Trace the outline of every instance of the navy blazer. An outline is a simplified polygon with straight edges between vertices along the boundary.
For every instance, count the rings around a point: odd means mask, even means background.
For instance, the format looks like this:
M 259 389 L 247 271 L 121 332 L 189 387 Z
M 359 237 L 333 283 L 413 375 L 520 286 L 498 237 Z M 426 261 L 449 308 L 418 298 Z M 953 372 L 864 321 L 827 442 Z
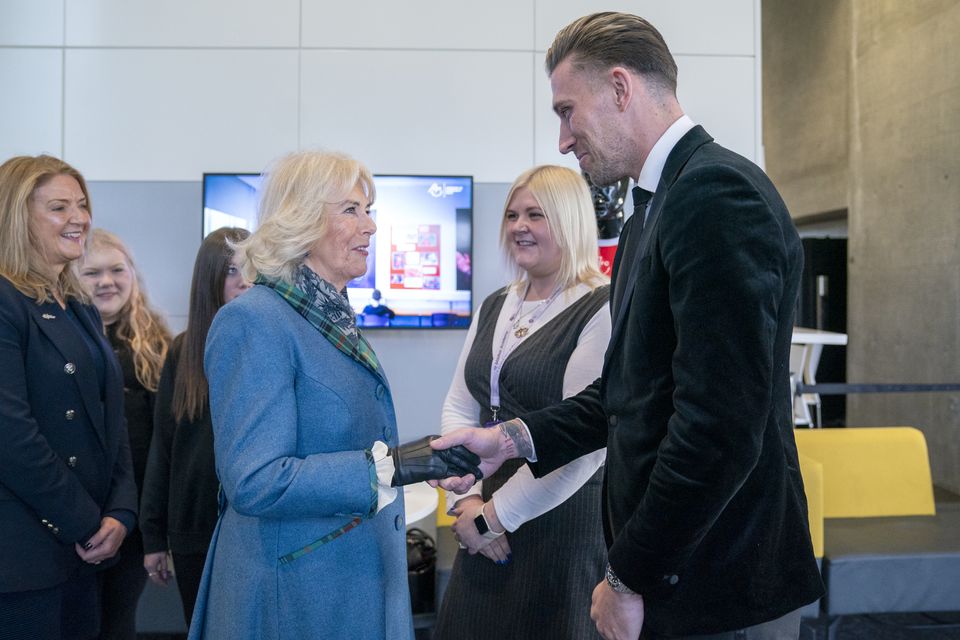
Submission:
M 95 365 L 87 344 L 58 304 L 51 302 L 40 304 L 19 292 L 7 279 L 0 277 L 0 539 L 0 593 L 47 588 L 64 582 L 77 569 L 94 571 L 78 557 L 73 543 L 85 541 L 99 529 L 102 516 L 113 515 L 131 529 L 135 522 L 137 496 L 123 411 L 123 380 L 119 364 L 103 333 L 99 314 L 94 307 L 70 300 L 70 308 L 101 350 L 105 364 L 105 389 L 102 401 Z
M 802 249 L 788 211 L 773 185 L 756 165 L 716 144 L 699 125 L 679 140 L 667 160 L 642 233 L 630 219 L 620 240 L 612 277 L 612 334 L 601 378 L 577 396 L 524 418 L 534 439 L 539 462 L 531 465 L 539 476 L 590 450 L 607 446 L 604 516 L 611 568 L 629 586 L 645 596 L 646 628 L 667 635 L 711 634 L 770 621 L 815 600 L 823 591 L 809 536 L 806 505 L 794 438 L 789 381 L 789 351 L 802 262 Z

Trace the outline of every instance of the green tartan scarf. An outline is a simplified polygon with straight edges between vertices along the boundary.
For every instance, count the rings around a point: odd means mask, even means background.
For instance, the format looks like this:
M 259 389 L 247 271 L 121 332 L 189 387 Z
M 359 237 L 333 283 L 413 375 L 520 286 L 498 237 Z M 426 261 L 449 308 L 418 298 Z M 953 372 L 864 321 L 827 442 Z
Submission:
M 329 320 L 312 302 L 312 298 L 294 285 L 279 280 L 275 281 L 266 278 L 262 275 L 258 275 L 255 282 L 273 289 L 332 344 L 339 350 L 350 356 L 380 378 L 384 377 L 376 353 L 358 330 L 358 339 L 355 343 L 345 334 L 341 328 Z

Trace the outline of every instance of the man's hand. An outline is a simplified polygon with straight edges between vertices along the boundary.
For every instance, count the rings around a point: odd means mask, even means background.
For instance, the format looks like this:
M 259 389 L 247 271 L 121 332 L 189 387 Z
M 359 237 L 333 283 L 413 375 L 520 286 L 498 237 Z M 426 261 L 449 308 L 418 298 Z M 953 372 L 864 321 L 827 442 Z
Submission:
M 457 445 L 461 445 L 481 457 L 479 467 L 484 477 L 488 477 L 494 472 L 510 457 L 509 452 L 515 450 L 509 437 L 499 428 L 464 428 L 455 430 L 435 440 L 431 441 L 430 446 L 435 449 L 447 449 Z M 439 481 L 439 485 L 445 489 L 460 494 L 464 493 L 477 481 L 473 474 L 460 477 L 450 477 Z
M 605 640 L 637 640 L 640 636 L 644 618 L 644 602 L 640 594 L 614 592 L 606 580 L 602 580 L 595 588 L 592 595 L 591 618 L 595 623 L 598 631 Z
M 85 545 L 75 544 L 76 553 L 86 562 L 92 564 L 99 564 L 104 560 L 111 558 L 116 554 L 127 534 L 126 528 L 120 521 L 108 516 L 101 519 L 100 529 L 87 541 Z

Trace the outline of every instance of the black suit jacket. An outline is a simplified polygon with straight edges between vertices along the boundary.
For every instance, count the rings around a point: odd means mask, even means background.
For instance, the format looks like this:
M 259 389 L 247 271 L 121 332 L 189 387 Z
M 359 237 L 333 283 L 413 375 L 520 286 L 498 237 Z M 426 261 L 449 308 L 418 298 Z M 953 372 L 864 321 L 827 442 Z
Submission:
M 793 433 L 789 381 L 789 351 L 802 262 L 801 246 L 788 211 L 771 182 L 756 165 L 718 145 L 699 125 L 686 134 L 669 155 L 642 234 L 633 218 L 626 224 L 613 269 L 612 334 L 601 378 L 582 393 L 551 408 L 524 417 L 533 437 L 539 462 L 531 465 L 539 476 L 588 451 L 607 445 L 605 517 L 611 567 L 623 582 L 646 597 L 646 628 L 665 634 L 705 634 L 746 627 L 776 618 L 820 597 L 822 587 L 809 536 L 806 504 Z
M 76 570 L 94 570 L 81 561 L 74 548 L 74 542 L 83 542 L 99 529 L 102 516 L 112 515 L 132 529 L 135 519 L 137 500 L 123 410 L 123 377 L 111 347 L 103 335 L 99 315 L 94 307 L 70 301 L 70 307 L 102 351 L 106 365 L 105 392 L 103 399 L 91 352 L 64 311 L 56 303 L 37 304 L 0 276 L 0 538 L 0 593 L 52 587 L 65 581 Z

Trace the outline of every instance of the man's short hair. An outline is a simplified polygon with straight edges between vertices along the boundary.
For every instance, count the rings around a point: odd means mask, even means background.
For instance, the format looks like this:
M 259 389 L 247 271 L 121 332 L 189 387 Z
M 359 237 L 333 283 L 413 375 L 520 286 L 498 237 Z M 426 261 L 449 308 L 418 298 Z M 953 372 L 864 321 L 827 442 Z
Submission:
M 615 66 L 625 66 L 675 94 L 677 83 L 677 65 L 662 36 L 654 26 L 644 19 L 632 14 L 613 12 L 601 12 L 581 17 L 565 27 L 558 33 L 546 55 L 546 70 L 549 75 L 564 60 L 571 56 L 575 67 L 582 69 L 605 69 Z

